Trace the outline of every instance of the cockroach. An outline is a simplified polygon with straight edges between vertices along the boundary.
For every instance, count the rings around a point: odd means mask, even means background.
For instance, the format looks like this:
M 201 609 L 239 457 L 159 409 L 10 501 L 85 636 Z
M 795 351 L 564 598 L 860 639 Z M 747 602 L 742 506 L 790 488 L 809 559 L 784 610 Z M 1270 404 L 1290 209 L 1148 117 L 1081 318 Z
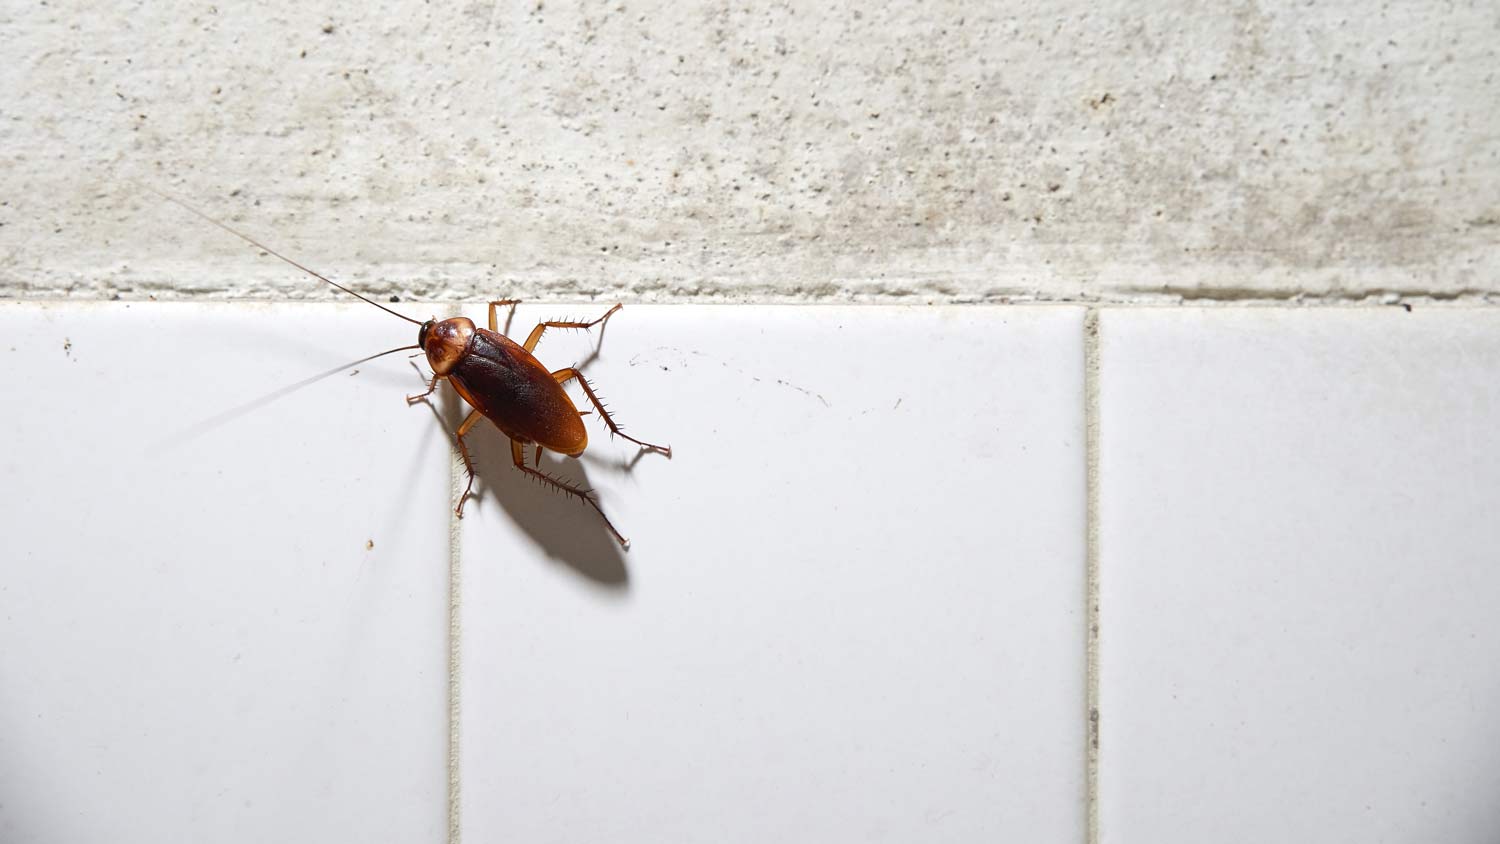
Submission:
M 420 348 L 434 373 L 424 393 L 406 396 L 409 405 L 426 400 L 445 379 L 472 409 L 454 433 L 469 481 L 454 511 L 459 518 L 472 491 L 476 471 L 464 437 L 485 417 L 510 439 L 512 462 L 521 472 L 592 507 L 621 546 L 628 549 L 630 543 L 612 524 L 591 491 L 526 464 L 526 447 L 534 446 L 537 467 L 544 449 L 576 458 L 586 450 L 589 436 L 581 418 L 590 411 L 580 411 L 562 386 L 575 379 L 611 433 L 649 450 L 672 456 L 671 446 L 648 443 L 624 433 L 599 398 L 591 383 L 574 366 L 550 371 L 533 354 L 547 328 L 587 330 L 603 323 L 624 307 L 618 303 L 594 321 L 544 321 L 536 325 L 523 343 L 517 344 L 498 329 L 498 308 L 519 304 L 519 300 L 505 299 L 488 302 L 488 328 L 479 328 L 467 317 L 417 321 L 339 284 L 177 198 L 152 188 L 153 192 L 245 242 L 331 286 L 419 327 L 417 345 L 388 350 L 372 357 Z

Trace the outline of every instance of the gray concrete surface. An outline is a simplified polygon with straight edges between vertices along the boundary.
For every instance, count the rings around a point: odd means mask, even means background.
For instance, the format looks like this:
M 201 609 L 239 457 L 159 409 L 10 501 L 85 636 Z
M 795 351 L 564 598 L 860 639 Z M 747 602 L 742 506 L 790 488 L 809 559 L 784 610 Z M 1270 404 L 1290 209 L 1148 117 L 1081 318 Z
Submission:
M 730 3 L 431 3 L 391 0 L 361 5 L 7 2 L 0 9 L 0 295 L 28 297 L 325 297 L 329 294 L 141 189 L 142 182 L 174 191 L 323 270 L 385 296 L 473 300 L 505 294 L 544 299 L 962 301 L 1052 300 L 1500 298 L 1500 7 L 1493 2 L 1374 4 L 1048 2 Z

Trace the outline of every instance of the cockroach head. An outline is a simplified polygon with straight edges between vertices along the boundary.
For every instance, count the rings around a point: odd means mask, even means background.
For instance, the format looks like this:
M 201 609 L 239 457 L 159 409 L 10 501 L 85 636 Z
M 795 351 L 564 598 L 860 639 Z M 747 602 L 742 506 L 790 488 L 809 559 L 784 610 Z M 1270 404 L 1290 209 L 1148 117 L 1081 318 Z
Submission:
M 436 375 L 447 376 L 466 352 L 468 345 L 476 330 L 473 321 L 463 317 L 456 317 L 440 321 L 430 320 L 422 325 L 419 335 L 419 344 L 425 352 L 430 366 Z

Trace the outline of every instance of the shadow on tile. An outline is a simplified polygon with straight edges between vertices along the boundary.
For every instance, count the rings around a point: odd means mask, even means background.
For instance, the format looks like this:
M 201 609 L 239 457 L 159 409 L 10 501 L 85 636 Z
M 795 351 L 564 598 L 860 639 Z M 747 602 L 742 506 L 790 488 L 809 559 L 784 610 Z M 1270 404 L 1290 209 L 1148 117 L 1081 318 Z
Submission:
M 514 523 L 552 558 L 560 561 L 599 586 L 621 591 L 629 589 L 629 575 L 623 552 L 596 513 L 582 503 L 544 488 L 513 468 L 508 440 L 489 422 L 477 426 L 466 438 L 476 466 L 477 478 L 465 512 L 499 503 Z M 593 487 L 582 461 L 549 453 L 543 455 L 542 470 L 588 489 Z M 469 407 L 449 391 L 440 400 L 441 408 L 431 407 L 437 424 L 441 424 L 450 440 Z M 482 549 L 467 549 L 465 558 L 473 558 Z

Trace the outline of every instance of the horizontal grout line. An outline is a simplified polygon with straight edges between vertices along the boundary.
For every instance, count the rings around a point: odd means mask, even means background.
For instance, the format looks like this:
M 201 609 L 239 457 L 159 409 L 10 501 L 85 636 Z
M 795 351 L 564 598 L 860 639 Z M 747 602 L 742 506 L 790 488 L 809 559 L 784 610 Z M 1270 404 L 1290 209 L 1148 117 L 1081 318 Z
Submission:
M 453 276 L 391 280 L 361 272 L 339 273 L 338 280 L 381 301 L 394 294 L 404 300 L 445 301 L 502 297 L 544 301 L 624 299 L 645 302 L 937 302 L 961 304 L 1048 301 L 1109 304 L 1212 301 L 1298 302 L 1500 301 L 1500 278 L 1486 279 L 1483 268 L 1467 274 L 1400 272 L 1374 267 L 1364 271 L 1254 273 L 1226 271 L 1192 273 L 1150 272 L 1090 277 L 1040 274 L 1019 279 L 994 273 L 796 279 L 772 275 L 598 282 L 578 278 L 502 279 Z M 83 273 L 29 275 L 0 271 L 0 298 L 60 297 L 113 298 L 330 298 L 338 294 L 294 274 L 222 272 L 141 277 Z
M 1403 298 L 1395 300 L 1328 298 L 1308 297 L 1293 299 L 1203 297 L 1194 299 L 1145 298 L 1128 300 L 1096 299 L 1030 299 L 976 300 L 868 299 L 856 300 L 822 299 L 796 300 L 788 299 L 739 301 L 721 300 L 622 300 L 631 307 L 713 306 L 718 308 L 747 306 L 787 308 L 812 307 L 906 308 L 1008 308 L 1085 307 L 1093 310 L 1258 308 L 1289 310 L 1478 310 L 1500 310 L 1500 291 L 1492 296 L 1468 297 Z M 358 304 L 335 297 L 281 298 L 268 296 L 232 297 L 197 296 L 142 298 L 112 298 L 52 296 L 0 296 L 0 305 L 39 305 L 55 307 L 105 305 L 205 305 L 228 306 L 304 305 L 317 306 Z M 392 304 L 398 307 L 425 308 L 445 307 L 484 308 L 486 300 L 401 300 Z M 530 306 L 559 306 L 592 305 L 617 299 L 602 297 L 594 299 L 525 299 L 522 304 Z

